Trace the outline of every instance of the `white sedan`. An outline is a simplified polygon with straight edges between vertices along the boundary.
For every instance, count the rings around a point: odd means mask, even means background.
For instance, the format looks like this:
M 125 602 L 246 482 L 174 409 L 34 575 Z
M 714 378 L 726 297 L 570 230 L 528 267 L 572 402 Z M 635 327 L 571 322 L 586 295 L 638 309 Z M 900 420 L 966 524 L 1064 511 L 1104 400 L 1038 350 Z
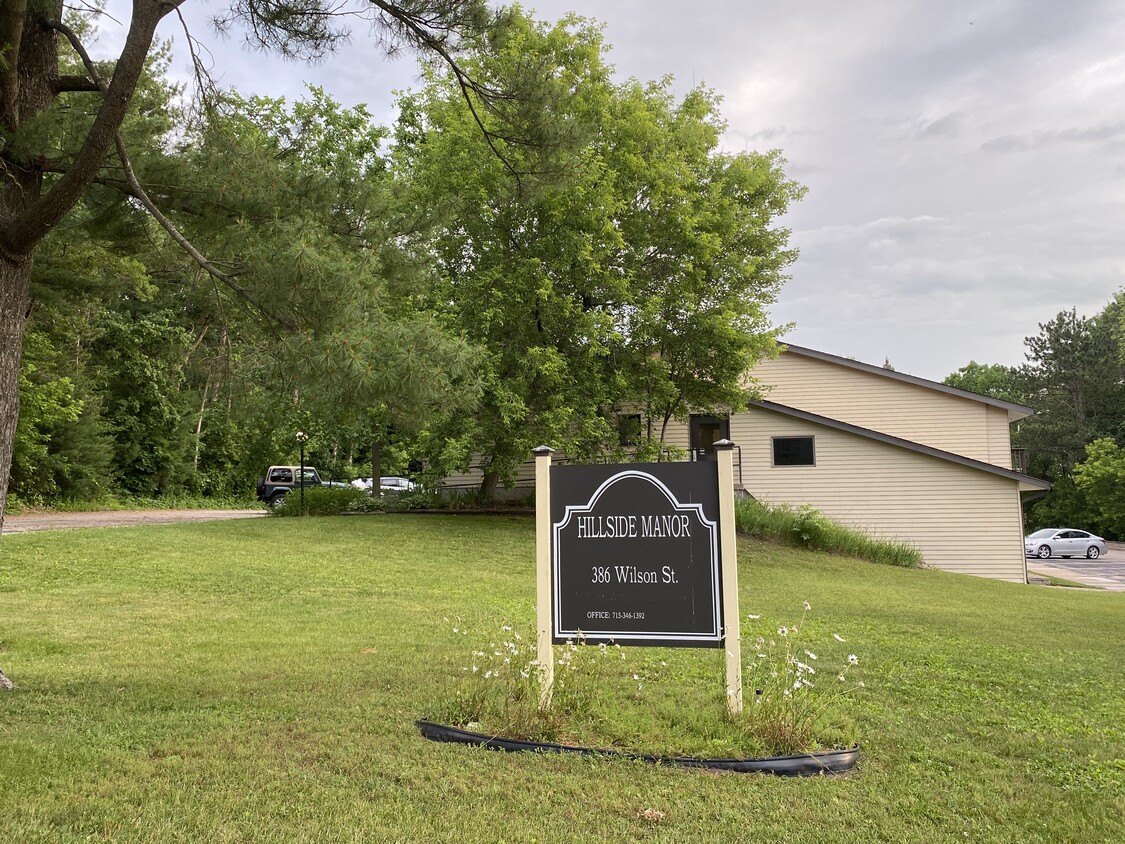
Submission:
M 1096 559 L 1106 552 L 1105 540 L 1086 531 L 1071 529 L 1047 528 L 1035 532 L 1025 537 L 1025 555 L 1046 559 L 1055 556 L 1066 558 L 1077 556 L 1084 556 L 1090 559 Z
M 417 484 L 407 478 L 394 476 L 384 476 L 380 478 L 380 490 L 384 492 L 405 492 L 410 491 L 416 488 Z M 352 486 L 371 494 L 373 485 L 372 478 L 357 478 L 351 482 Z

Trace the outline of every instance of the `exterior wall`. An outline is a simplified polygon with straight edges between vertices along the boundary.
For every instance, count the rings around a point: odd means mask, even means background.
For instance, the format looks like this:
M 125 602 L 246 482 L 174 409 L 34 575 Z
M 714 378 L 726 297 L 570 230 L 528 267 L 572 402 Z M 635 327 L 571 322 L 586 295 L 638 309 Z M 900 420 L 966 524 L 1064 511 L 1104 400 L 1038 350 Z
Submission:
M 744 488 L 756 498 L 770 504 L 810 505 L 832 519 L 863 530 L 876 537 L 904 541 L 919 547 L 928 565 L 948 571 L 1023 583 L 1026 579 L 1020 499 L 1015 481 L 873 440 L 756 408 L 731 418 L 731 439 L 741 447 Z M 772 436 L 812 435 L 815 439 L 815 467 L 772 466 Z
M 534 491 L 535 469 L 534 458 L 530 458 L 518 467 L 515 482 L 510 488 L 500 483 L 497 488 L 497 497 L 501 499 L 522 498 Z M 442 488 L 447 491 L 462 493 L 479 489 L 483 479 L 483 471 L 475 461 L 466 472 L 448 475 L 442 481 Z
M 774 359 L 760 362 L 750 374 L 761 383 L 766 400 L 1010 469 L 1011 467 L 1010 439 L 1006 411 L 990 405 L 795 353 L 786 352 Z
M 990 458 L 986 462 L 1006 468 L 1021 469 L 1012 463 L 1011 430 L 1007 412 L 1000 408 L 984 405 L 987 415 L 987 427 Z

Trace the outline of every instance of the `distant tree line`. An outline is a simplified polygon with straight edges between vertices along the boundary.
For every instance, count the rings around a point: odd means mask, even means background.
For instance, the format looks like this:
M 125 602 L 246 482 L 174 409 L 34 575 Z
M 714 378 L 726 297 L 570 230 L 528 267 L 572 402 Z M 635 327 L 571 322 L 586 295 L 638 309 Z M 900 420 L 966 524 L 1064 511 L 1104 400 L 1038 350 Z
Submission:
M 543 441 L 585 458 L 620 452 L 618 413 L 640 409 L 650 423 L 639 447 L 656 454 L 667 421 L 695 410 L 739 409 L 748 399 L 741 377 L 776 341 L 767 314 L 796 255 L 777 220 L 803 190 L 784 175 L 779 153 L 724 153 L 718 97 L 701 87 L 673 97 L 671 80 L 613 82 L 599 28 L 577 17 L 546 25 L 516 10 L 465 31 L 454 63 L 431 50 L 420 89 L 401 95 L 395 125 L 378 126 L 364 107 L 346 108 L 315 87 L 296 103 L 212 89 L 192 104 L 167 79 L 167 52 L 151 51 L 119 130 L 121 155 L 106 159 L 68 213 L 36 246 L 18 385 L 20 409 L 12 447 L 9 493 L 18 503 L 40 504 L 114 496 L 247 496 L 265 465 L 296 458 L 295 431 L 309 432 L 306 461 L 337 477 L 401 472 L 418 460 L 434 475 L 481 461 L 486 497 Z M 98 103 L 53 102 L 2 151 L 7 161 L 43 161 L 47 187 L 78 159 L 99 117 Z M 57 48 L 60 76 L 112 79 L 114 64 L 92 67 L 74 47 L 92 33 L 88 17 L 75 14 Z
M 1013 432 L 1013 446 L 1028 450 L 1027 473 L 1053 482 L 1052 491 L 1025 504 L 1027 528 L 1068 526 L 1083 528 L 1113 539 L 1125 539 L 1125 402 L 1125 290 L 1092 317 L 1079 316 L 1074 308 L 1039 326 L 1039 333 L 1025 339 L 1026 363 L 1016 367 L 971 362 L 946 378 L 944 383 L 1032 407 L 1034 415 L 1018 422 Z

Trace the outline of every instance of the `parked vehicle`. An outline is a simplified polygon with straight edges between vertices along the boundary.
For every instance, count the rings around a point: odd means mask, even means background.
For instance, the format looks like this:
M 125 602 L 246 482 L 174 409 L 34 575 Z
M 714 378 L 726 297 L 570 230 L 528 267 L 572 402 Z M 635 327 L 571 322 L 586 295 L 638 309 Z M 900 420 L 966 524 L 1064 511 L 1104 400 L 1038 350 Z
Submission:
M 1025 537 L 1025 555 L 1046 559 L 1055 556 L 1066 558 L 1077 556 L 1084 556 L 1090 559 L 1097 559 L 1106 552 L 1105 539 L 1081 530 L 1062 528 L 1044 528 Z
M 385 476 L 380 478 L 380 487 L 382 491 L 403 492 L 413 491 L 417 486 L 417 484 L 405 477 L 393 476 Z
M 322 481 L 316 467 L 289 465 L 285 466 L 270 466 L 265 475 L 257 480 L 257 497 L 271 506 L 278 506 L 288 493 L 303 487 L 344 485 Z
M 380 481 L 380 491 L 385 492 L 407 492 L 417 488 L 417 484 L 408 478 L 397 476 L 381 476 Z M 351 482 L 351 485 L 370 494 L 373 486 L 373 478 L 357 478 Z

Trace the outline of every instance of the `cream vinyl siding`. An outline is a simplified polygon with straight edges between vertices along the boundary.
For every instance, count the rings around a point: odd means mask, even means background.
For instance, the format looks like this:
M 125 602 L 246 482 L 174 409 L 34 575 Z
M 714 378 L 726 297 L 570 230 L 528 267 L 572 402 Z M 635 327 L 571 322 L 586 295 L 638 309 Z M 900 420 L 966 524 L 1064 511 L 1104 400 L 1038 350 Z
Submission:
M 479 489 L 483 478 L 483 472 L 479 464 L 479 457 L 474 455 L 473 462 L 467 471 L 450 474 L 442 479 L 442 488 L 447 489 L 454 489 L 461 491 Z M 498 485 L 498 490 L 510 489 L 525 492 L 533 491 L 535 475 L 533 457 L 517 468 L 515 483 L 512 487 L 507 487 L 502 483 Z
M 984 403 L 787 351 L 775 359 L 760 362 L 750 374 L 762 384 L 764 398 L 770 401 L 1007 468 L 1011 466 L 1010 443 L 1006 412 Z
M 948 571 L 1024 583 L 1026 576 L 1019 494 L 1015 481 L 856 435 L 759 409 L 731 417 L 731 439 L 741 447 L 744 486 L 755 498 L 771 504 L 810 505 L 833 520 L 861 529 L 876 537 L 910 542 L 921 551 L 927 564 Z M 815 438 L 815 466 L 772 466 L 772 437 L 810 435 Z
M 1012 465 L 1011 430 L 1007 412 L 999 408 L 983 405 L 987 415 L 987 428 L 990 458 L 986 461 L 1007 468 L 1019 468 Z

